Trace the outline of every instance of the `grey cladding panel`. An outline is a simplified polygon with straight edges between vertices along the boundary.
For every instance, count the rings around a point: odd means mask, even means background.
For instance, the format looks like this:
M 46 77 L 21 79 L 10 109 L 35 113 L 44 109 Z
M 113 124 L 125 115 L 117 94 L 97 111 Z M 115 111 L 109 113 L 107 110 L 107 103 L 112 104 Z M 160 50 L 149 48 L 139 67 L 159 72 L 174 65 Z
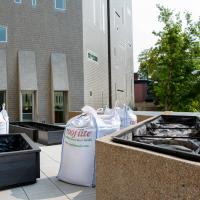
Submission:
M 56 91 L 68 91 L 69 89 L 68 71 L 67 68 L 66 56 L 65 54 L 57 53 L 52 53 L 51 56 L 51 62 L 52 82 L 53 90 Z
M 20 51 L 18 52 L 19 70 L 19 84 L 20 90 L 36 90 L 38 89 L 37 84 L 37 79 L 36 66 L 35 57 L 35 53 L 31 51 Z
M 6 58 L 6 50 L 0 49 L 0 90 L 7 90 L 7 73 Z

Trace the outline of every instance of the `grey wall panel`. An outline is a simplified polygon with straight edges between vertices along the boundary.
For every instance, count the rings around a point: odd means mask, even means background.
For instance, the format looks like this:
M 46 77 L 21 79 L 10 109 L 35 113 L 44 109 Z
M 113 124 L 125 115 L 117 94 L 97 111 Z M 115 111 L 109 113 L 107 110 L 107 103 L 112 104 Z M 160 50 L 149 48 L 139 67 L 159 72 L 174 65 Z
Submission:
M 65 54 L 57 53 L 52 53 L 51 56 L 51 68 L 52 86 L 54 91 L 68 91 L 69 89 L 69 82 L 67 66 L 66 56 Z
M 93 106 L 97 108 L 108 104 L 108 48 L 107 41 L 108 43 L 107 32 L 107 0 L 90 0 L 86 1 L 83 1 L 83 44 L 84 49 L 83 53 L 84 59 L 84 97 L 85 103 Z M 132 36 L 132 0 L 110 0 L 110 13 L 111 45 L 111 62 L 112 102 L 113 106 L 116 100 L 119 100 L 120 104 L 131 104 L 133 100 L 132 86 L 131 82 L 133 70 L 133 59 Z M 98 58 L 98 62 L 91 61 L 87 55 L 88 50 L 90 50 L 96 54 Z M 125 92 L 119 92 L 116 90 L 121 90 Z
M 88 0 L 83 2 L 83 46 L 84 68 L 84 99 L 85 103 L 92 106 L 96 108 L 108 105 L 108 53 L 107 22 L 107 0 Z M 96 62 L 88 58 L 88 51 L 89 51 L 96 55 L 99 61 Z
M 31 51 L 19 51 L 18 54 L 18 58 L 19 76 L 19 89 L 22 90 L 30 90 L 35 91 L 38 89 L 37 82 L 36 62 L 35 59 L 35 53 Z
M 0 49 L 0 90 L 7 90 L 7 71 L 6 56 L 6 50 L 2 49 Z
M 132 80 L 133 66 L 133 55 L 132 32 L 132 0 L 110 0 L 110 4 L 111 4 L 110 8 L 111 36 L 111 59 L 112 65 L 111 69 L 112 73 L 112 100 L 113 106 L 117 99 L 121 105 L 125 103 L 132 106 L 133 102 L 133 84 L 131 84 Z M 125 91 L 123 92 L 117 90 L 119 90 Z

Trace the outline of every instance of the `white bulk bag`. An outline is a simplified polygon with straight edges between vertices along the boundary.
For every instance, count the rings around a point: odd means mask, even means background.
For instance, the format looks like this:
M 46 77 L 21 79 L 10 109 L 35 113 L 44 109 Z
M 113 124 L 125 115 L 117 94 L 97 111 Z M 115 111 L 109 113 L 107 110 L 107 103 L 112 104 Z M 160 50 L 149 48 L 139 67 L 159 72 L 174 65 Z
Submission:
M 106 114 L 105 113 L 100 115 L 99 114 L 96 120 L 97 120 L 98 131 L 97 136 L 99 138 L 110 134 L 119 130 L 120 130 L 121 121 L 119 115 L 115 109 L 111 110 L 110 111 L 110 112 Z
M 137 122 L 137 116 L 135 115 L 133 110 L 129 107 L 125 105 L 121 108 L 117 107 L 116 109 L 120 117 L 121 121 L 121 129 L 125 128 L 131 125 L 135 125 Z
M 113 109 L 106 108 L 104 113 L 107 114 L 109 114 L 113 112 L 114 109 L 118 114 L 120 118 L 121 122 L 121 129 L 125 128 L 131 125 L 135 125 L 137 122 L 137 116 L 135 115 L 133 110 L 129 107 L 125 105 L 121 108 L 120 107 L 116 107 Z
M 5 109 L 5 105 L 1 106 L 3 107 L 2 111 L 0 113 L 0 134 L 9 134 L 9 118 L 6 110 Z
M 73 118 L 67 123 L 63 138 L 62 145 L 62 151 L 60 169 L 57 177 L 61 180 L 69 183 L 86 186 L 95 186 L 95 142 L 96 138 L 109 134 L 115 131 L 120 129 L 120 121 L 118 115 L 118 128 L 115 124 L 115 129 L 108 123 L 108 117 L 106 123 L 99 117 L 94 109 L 86 105 L 82 110 L 83 114 L 80 115 Z M 112 122 L 115 120 L 111 120 L 111 124 Z M 117 124 L 117 122 L 114 123 Z

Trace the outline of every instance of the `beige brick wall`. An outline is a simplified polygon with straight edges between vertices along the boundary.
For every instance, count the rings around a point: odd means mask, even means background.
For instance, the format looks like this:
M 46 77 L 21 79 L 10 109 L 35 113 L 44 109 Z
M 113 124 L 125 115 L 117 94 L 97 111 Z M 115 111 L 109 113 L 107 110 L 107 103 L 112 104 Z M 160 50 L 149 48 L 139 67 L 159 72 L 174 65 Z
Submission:
M 8 99 L 7 103 L 10 120 L 19 120 L 19 102 L 18 79 L 18 60 L 17 55 L 19 50 L 30 50 L 35 52 L 37 69 L 39 108 L 39 120 L 42 121 L 51 122 L 51 109 L 50 66 L 50 56 L 52 52 L 64 53 L 67 57 L 67 61 L 69 76 L 69 84 L 70 88 L 69 93 L 69 110 L 79 110 L 83 105 L 83 78 L 82 31 L 82 6 L 80 0 L 71 0 L 67 1 L 67 10 L 60 12 L 55 10 L 53 1 L 47 0 L 38 1 L 36 8 L 32 8 L 31 4 L 31 0 L 23 0 L 21 4 L 15 4 L 13 0 L 0 0 L 0 25 L 4 25 L 8 27 L 8 40 L 7 44 L 0 44 L 0 49 L 6 49 L 7 55 L 8 94 Z
M 69 111 L 79 111 L 84 104 L 88 104 L 96 108 L 104 105 L 108 105 L 108 66 L 107 11 L 107 0 L 96 0 L 96 21 L 94 24 L 93 4 L 93 0 L 82 1 L 80 0 L 67 0 L 67 8 L 64 12 L 55 10 L 53 0 L 39 0 L 35 9 L 31 5 L 31 0 L 23 0 L 21 4 L 15 4 L 13 0 L 0 0 L 0 25 L 4 25 L 8 27 L 8 41 L 5 45 L 0 43 L 0 49 L 5 49 L 7 53 L 7 80 L 8 78 L 7 104 L 10 120 L 19 120 L 19 108 L 18 63 L 18 51 L 22 50 L 25 51 L 29 50 L 35 52 L 38 89 L 38 101 L 39 121 L 52 122 L 51 79 L 51 58 L 50 60 L 51 53 L 61 53 L 66 54 L 69 80 L 69 85 L 68 100 Z M 124 0 L 119 1 L 111 0 L 111 27 L 112 79 L 112 97 L 114 105 L 116 98 L 116 89 L 121 89 L 125 90 L 122 99 L 126 99 L 127 103 L 131 103 L 132 95 L 130 75 L 132 71 L 132 61 L 133 57 L 132 46 L 132 29 L 131 0 Z M 122 8 L 124 9 L 125 23 L 120 25 L 119 33 L 114 26 L 114 17 L 113 13 L 116 9 L 122 15 Z M 96 54 L 98 58 L 98 64 L 88 59 L 87 55 L 88 49 Z M 117 55 L 113 55 L 116 48 Z M 124 51 L 120 52 L 122 46 Z M 89 93 L 92 92 L 92 97 Z

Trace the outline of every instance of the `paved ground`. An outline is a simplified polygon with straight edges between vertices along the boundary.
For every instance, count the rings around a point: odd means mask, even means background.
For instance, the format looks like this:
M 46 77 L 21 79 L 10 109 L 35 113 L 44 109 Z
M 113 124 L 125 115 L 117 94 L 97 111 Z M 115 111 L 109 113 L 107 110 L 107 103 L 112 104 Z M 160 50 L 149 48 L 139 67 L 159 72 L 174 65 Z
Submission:
M 40 146 L 41 150 L 42 150 L 40 155 L 41 157 L 40 170 L 41 168 L 41 178 L 37 182 L 37 183 L 32 185 L 1 191 L 0 192 L 0 200 L 57 200 L 96 200 L 96 192 L 94 188 L 90 188 L 71 185 L 57 180 L 56 176 L 58 172 L 59 168 L 60 159 L 61 151 L 61 145 L 56 145 L 54 146 Z

